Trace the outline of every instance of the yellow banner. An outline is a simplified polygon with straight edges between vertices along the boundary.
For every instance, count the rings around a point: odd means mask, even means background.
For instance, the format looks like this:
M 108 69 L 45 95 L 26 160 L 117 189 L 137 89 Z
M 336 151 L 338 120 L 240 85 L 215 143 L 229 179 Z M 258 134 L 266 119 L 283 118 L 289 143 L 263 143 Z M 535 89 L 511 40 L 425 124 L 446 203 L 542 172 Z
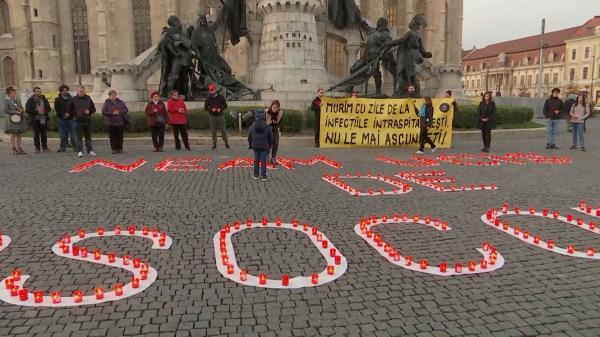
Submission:
M 320 127 L 320 147 L 383 147 L 414 146 L 419 144 L 419 136 L 420 130 L 418 112 L 420 106 L 424 103 L 424 99 L 380 99 L 358 98 L 338 98 L 324 97 L 322 101 Z M 434 115 L 432 126 L 429 130 L 429 135 L 436 145 L 443 149 L 451 147 L 453 111 L 453 98 L 444 99 L 433 99 Z

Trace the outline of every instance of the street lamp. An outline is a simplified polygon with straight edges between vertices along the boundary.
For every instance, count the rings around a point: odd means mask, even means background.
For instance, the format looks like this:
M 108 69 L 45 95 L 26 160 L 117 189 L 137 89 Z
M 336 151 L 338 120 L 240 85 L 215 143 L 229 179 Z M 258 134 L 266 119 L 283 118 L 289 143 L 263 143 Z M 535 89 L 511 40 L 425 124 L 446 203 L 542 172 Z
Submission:
M 590 101 L 594 103 L 594 105 L 596 101 L 594 99 L 594 84 L 595 66 L 596 56 L 594 55 L 592 55 L 592 66 L 591 71 L 590 94 Z

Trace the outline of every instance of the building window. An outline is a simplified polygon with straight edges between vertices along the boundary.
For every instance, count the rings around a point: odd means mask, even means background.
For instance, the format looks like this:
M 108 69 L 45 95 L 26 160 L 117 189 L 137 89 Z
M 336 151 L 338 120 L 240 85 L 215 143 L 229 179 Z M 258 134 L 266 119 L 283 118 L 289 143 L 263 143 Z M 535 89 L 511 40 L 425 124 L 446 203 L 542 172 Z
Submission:
M 588 78 L 588 71 L 589 71 L 588 67 L 583 67 L 582 75 L 582 79 L 585 80 Z
M 477 81 L 477 88 L 480 88 L 481 86 L 481 81 L 479 78 Z
M 569 72 L 569 79 L 570 81 L 574 81 L 575 79 L 575 69 L 573 68 L 571 68 Z
M 550 76 L 549 74 L 544 74 L 544 85 L 548 85 L 549 84 Z
M 87 6 L 85 0 L 71 0 L 70 2 L 73 30 L 74 45 L 75 51 L 76 73 L 81 74 L 87 74 L 91 73 L 91 66 L 88 29 L 88 17 Z
M 33 12 L 34 10 L 34 17 L 38 17 L 38 9 L 36 8 L 34 8 Z
M 133 16 L 134 30 L 135 52 L 135 56 L 139 55 L 152 46 L 151 35 L 151 28 L 150 7 L 149 0 L 133 0 Z
M 43 77 L 43 71 L 42 70 L 38 70 L 38 76 L 41 80 Z
M 15 64 L 14 60 L 10 57 L 5 57 L 2 62 L 2 66 L 3 76 L 4 81 L 3 86 L 7 87 L 10 86 L 15 86 L 16 84 L 16 75 Z
M 397 23 L 397 6 L 396 2 L 392 0 L 388 0 L 387 2 L 386 11 L 386 16 L 388 20 L 388 26 L 391 27 L 396 27 Z
M 326 42 L 327 46 L 326 47 L 327 59 L 326 68 L 329 73 L 338 78 L 343 78 L 348 75 L 348 56 L 345 49 L 345 42 L 333 37 L 328 37 Z
M 525 85 L 525 77 L 526 76 L 522 75 L 520 77 L 520 85 L 523 86 Z
M 7 3 L 6 0 L 0 0 L 0 35 L 8 33 L 10 33 L 10 21 L 9 8 Z
M 576 54 L 577 50 L 576 49 L 572 49 L 571 54 L 571 60 L 576 60 L 576 56 L 577 52 Z
M 513 86 L 516 86 L 517 84 L 517 77 L 513 76 Z
M 553 76 L 553 84 L 557 84 L 558 82 L 558 73 L 554 73 Z
M 471 83 L 471 87 L 475 87 L 475 80 L 472 80 Z
M 56 36 L 54 33 L 52 36 L 52 42 L 53 48 L 57 49 L 55 48 L 57 48 L 57 43 Z
M 532 75 L 528 75 L 527 81 L 527 85 L 528 87 L 532 87 L 532 80 L 533 76 Z
M 590 47 L 585 47 L 584 57 L 585 59 L 589 59 L 590 53 Z

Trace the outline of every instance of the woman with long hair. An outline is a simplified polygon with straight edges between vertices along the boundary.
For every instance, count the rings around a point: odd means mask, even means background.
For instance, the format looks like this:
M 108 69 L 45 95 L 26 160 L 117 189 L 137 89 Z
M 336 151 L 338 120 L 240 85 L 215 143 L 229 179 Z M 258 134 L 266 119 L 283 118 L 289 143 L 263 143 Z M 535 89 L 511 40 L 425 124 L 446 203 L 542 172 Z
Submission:
M 482 132 L 483 147 L 482 152 L 490 152 L 491 142 L 491 135 L 492 131 L 496 126 L 496 107 L 490 92 L 486 92 L 483 96 L 478 108 L 478 113 L 477 126 Z
M 419 154 L 423 154 L 425 143 L 429 144 L 431 148 L 431 152 L 434 153 L 437 148 L 434 143 L 429 136 L 429 129 L 432 126 L 434 110 L 431 98 L 425 95 L 424 99 L 425 101 L 417 113 L 420 120 L 420 137 L 419 135 L 420 145 L 419 150 L 415 153 Z
M 282 119 L 283 113 L 280 107 L 280 103 L 278 100 L 274 100 L 266 111 L 266 120 L 268 126 L 272 128 L 273 138 L 273 142 L 271 152 L 272 152 L 270 162 L 272 164 L 277 165 L 276 156 L 277 156 L 280 134 L 280 124 Z
M 572 106 L 569 113 L 572 130 L 573 140 L 573 144 L 569 149 L 577 149 L 578 139 L 581 145 L 581 150 L 586 152 L 584 141 L 584 125 L 585 119 L 590 116 L 590 110 L 588 105 L 586 101 L 586 97 L 582 94 L 579 94 L 577 97 L 575 102 Z

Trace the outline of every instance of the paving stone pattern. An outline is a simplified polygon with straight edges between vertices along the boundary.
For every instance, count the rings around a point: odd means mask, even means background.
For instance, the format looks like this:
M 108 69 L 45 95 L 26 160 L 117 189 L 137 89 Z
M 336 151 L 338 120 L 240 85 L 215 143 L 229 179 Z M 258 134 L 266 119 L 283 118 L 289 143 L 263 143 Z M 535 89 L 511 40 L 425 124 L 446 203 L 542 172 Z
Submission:
M 496 167 L 439 166 L 460 182 L 497 184 L 500 190 L 468 193 L 439 193 L 416 184 L 413 192 L 398 196 L 353 197 L 320 179 L 323 173 L 369 172 L 393 175 L 403 169 L 373 160 L 377 154 L 408 160 L 414 149 L 345 149 L 281 148 L 281 155 L 305 158 L 322 153 L 344 164 L 340 171 L 321 165 L 269 171 L 269 182 L 253 181 L 249 169 L 216 170 L 219 162 L 251 154 L 244 148 L 209 150 L 207 146 L 195 146 L 191 154 L 215 158 L 204 173 L 155 172 L 152 167 L 167 156 L 186 156 L 191 153 L 175 153 L 171 142 L 165 155 L 152 153 L 149 146 L 125 146 L 125 155 L 110 156 L 107 143 L 95 144 L 101 157 L 126 163 L 144 157 L 149 163 L 128 175 L 98 166 L 78 175 L 67 171 L 80 160 L 72 154 L 36 154 L 12 156 L 6 143 L 0 143 L 0 231 L 12 237 L 14 243 L 0 254 L 0 277 L 5 278 L 15 267 L 32 276 L 27 285 L 30 290 L 92 291 L 93 287 L 127 281 L 131 275 L 122 270 L 60 258 L 51 252 L 51 245 L 64 234 L 121 224 L 159 226 L 175 239 L 172 248 L 166 251 L 151 250 L 148 240 L 121 237 L 89 239 L 84 245 L 108 252 L 138 256 L 150 262 L 160 273 L 156 282 L 141 294 L 116 302 L 65 309 L 31 308 L 0 303 L 0 336 L 452 336 L 600 336 L 600 262 L 563 256 L 531 247 L 480 222 L 479 218 L 486 210 L 508 201 L 523 207 L 546 207 L 565 212 L 583 199 L 600 206 L 600 141 L 597 136 L 600 123 L 592 121 L 586 134 L 589 152 L 569 151 L 570 134 L 561 134 L 558 151 L 544 151 L 545 140 L 517 139 L 493 141 L 495 153 L 515 151 L 570 155 L 576 163 L 566 166 L 504 164 Z M 275 290 L 241 286 L 222 277 L 216 269 L 212 239 L 219 227 L 228 222 L 250 218 L 260 221 L 262 216 L 307 222 L 321 229 L 347 258 L 350 266 L 342 278 L 323 286 L 294 290 Z M 453 229 L 445 234 L 423 226 L 405 224 L 376 227 L 376 231 L 405 255 L 428 259 L 430 264 L 478 259 L 482 256 L 475 251 L 485 239 L 498 247 L 507 264 L 496 272 L 470 276 L 444 278 L 408 271 L 387 262 L 352 231 L 355 224 L 363 216 L 395 213 L 429 215 L 446 220 Z M 304 234 L 288 230 L 261 229 L 244 231 L 233 238 L 238 264 L 255 274 L 261 272 L 277 279 L 282 272 L 295 276 L 323 270 L 325 262 Z M 600 247 L 600 236 L 564 224 L 538 218 L 508 217 L 510 223 L 555 240 L 558 246 Z M 476 153 L 482 145 L 477 141 L 457 141 L 448 153 Z M 386 184 L 358 181 L 358 187 L 379 189 Z

